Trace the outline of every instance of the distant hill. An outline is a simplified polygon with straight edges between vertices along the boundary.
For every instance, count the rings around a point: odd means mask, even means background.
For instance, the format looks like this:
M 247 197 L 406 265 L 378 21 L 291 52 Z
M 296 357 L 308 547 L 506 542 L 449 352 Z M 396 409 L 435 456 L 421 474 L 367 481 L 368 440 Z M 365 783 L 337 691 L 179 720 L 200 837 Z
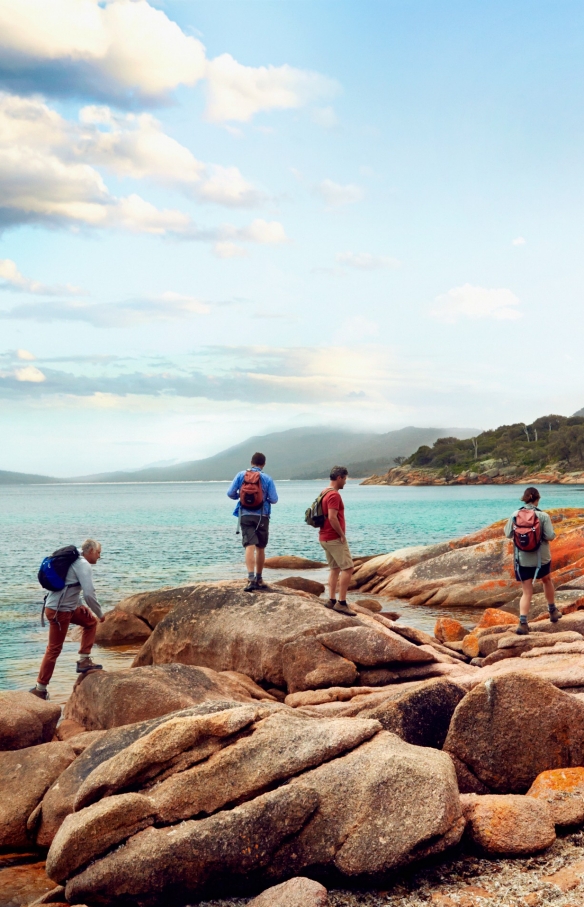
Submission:
M 211 457 L 164 467 L 155 467 L 129 472 L 108 473 L 81 477 L 72 481 L 113 482 L 141 482 L 229 480 L 240 470 L 248 466 L 252 453 L 259 449 L 267 456 L 267 471 L 276 479 L 306 479 L 327 477 L 332 464 L 347 465 L 354 478 L 371 474 L 373 464 L 378 464 L 387 470 L 395 457 L 407 457 L 422 443 L 431 444 L 439 437 L 456 433 L 461 437 L 468 437 L 475 433 L 469 429 L 407 428 L 383 434 L 314 427 L 293 429 L 250 438 Z
M 62 481 L 54 478 L 41 475 L 29 474 L 0 470 L 0 485 L 44 484 L 53 484 Z

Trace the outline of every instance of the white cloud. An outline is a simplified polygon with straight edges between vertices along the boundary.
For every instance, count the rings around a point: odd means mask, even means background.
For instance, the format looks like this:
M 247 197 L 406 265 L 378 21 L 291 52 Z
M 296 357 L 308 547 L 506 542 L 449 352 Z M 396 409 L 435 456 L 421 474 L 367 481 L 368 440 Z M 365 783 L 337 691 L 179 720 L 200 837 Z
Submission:
M 526 244 L 526 240 L 522 236 L 518 236 L 518 237 L 512 240 L 512 245 L 515 246 L 522 246 Z
M 49 302 L 18 306 L 11 310 L 0 313 L 0 318 L 14 320 L 29 320 L 42 322 L 66 321 L 87 323 L 99 328 L 122 328 L 160 321 L 184 320 L 194 316 L 207 315 L 211 312 L 211 305 L 202 301 L 195 297 L 168 291 L 159 296 L 152 298 L 127 300 L 113 303 L 99 303 L 91 304 L 77 301 L 63 302 Z M 17 380 L 39 381 L 45 378 L 19 378 L 16 374 Z M 32 374 L 30 367 L 19 371 Z
M 206 113 L 207 119 L 213 122 L 233 121 L 248 122 L 257 112 L 278 109 L 296 109 L 316 99 L 333 96 L 338 90 L 338 83 L 318 73 L 297 69 L 288 65 L 252 67 L 240 64 L 228 53 L 219 56 L 208 63 L 206 72 L 208 101 Z
M 83 108 L 81 125 L 65 120 L 40 100 L 0 94 L 0 226 L 40 222 L 64 226 L 82 225 L 99 228 L 118 228 L 157 235 L 178 235 L 196 239 L 222 238 L 197 229 L 188 215 L 177 209 L 160 210 L 135 192 L 120 198 L 111 194 L 101 174 L 93 165 L 104 166 L 120 177 L 139 179 L 149 178 L 176 188 L 200 200 L 238 207 L 255 204 L 262 199 L 261 193 L 245 180 L 238 169 L 204 164 L 196 160 L 190 151 L 162 132 L 159 123 L 149 115 L 115 115 L 106 107 Z
M 255 219 L 249 226 L 236 230 L 233 228 L 226 228 L 227 235 L 232 231 L 232 235 L 240 240 L 254 242 L 260 244 L 279 244 L 288 242 L 288 238 L 285 232 L 283 225 L 277 221 L 272 221 L 268 222 L 262 219 Z
M 27 350 L 23 349 L 19 349 L 15 352 L 17 353 L 17 358 L 22 361 L 34 361 L 36 357 L 32 353 Z
M 25 367 L 14 369 L 14 376 L 18 382 L 41 383 L 46 380 L 45 376 L 36 366 L 25 366 Z
M 159 99 L 181 84 L 192 85 L 205 76 L 205 48 L 200 41 L 184 34 L 176 23 L 144 0 L 111 0 L 105 4 L 97 0 L 9 0 L 2 0 L 0 7 L 0 50 L 4 82 L 22 86 L 42 76 L 45 89 L 60 94 L 89 94 L 96 97 Z
M 337 262 L 342 265 L 360 270 L 373 270 L 387 268 L 395 269 L 400 267 L 401 263 L 398 259 L 387 256 L 376 256 L 370 253 L 364 252 L 359 253 L 349 252 L 343 252 L 336 255 Z
M 328 207 L 337 207 L 358 202 L 362 199 L 364 194 L 362 189 L 358 186 L 353 184 L 341 185 L 329 179 L 326 179 L 313 187 L 313 191 L 323 200 Z
M 246 257 L 248 253 L 243 247 L 235 243 L 228 241 L 222 241 L 215 244 L 213 249 L 214 253 L 218 258 L 225 259 L 241 257 Z
M 447 322 L 455 322 L 461 317 L 476 319 L 515 320 L 521 318 L 522 314 L 517 308 L 520 304 L 520 300 L 508 289 L 490 289 L 473 286 L 468 283 L 460 287 L 451 288 L 448 293 L 437 296 L 435 300 L 435 307 L 431 313 L 434 317 Z
M 320 108 L 316 107 L 311 112 L 311 117 L 313 122 L 325 129 L 333 129 L 339 125 L 339 119 L 332 105 Z
M 9 259 L 0 259 L 0 288 L 40 295 L 53 296 L 86 295 L 86 291 L 71 285 L 57 285 L 49 286 L 23 276 L 18 269 L 15 262 Z

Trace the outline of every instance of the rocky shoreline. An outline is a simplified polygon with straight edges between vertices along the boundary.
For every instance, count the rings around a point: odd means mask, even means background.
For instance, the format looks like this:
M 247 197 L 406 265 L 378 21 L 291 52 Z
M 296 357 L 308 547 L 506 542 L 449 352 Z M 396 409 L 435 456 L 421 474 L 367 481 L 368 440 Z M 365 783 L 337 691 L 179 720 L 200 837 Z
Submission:
M 418 467 L 396 466 L 383 475 L 373 475 L 361 481 L 361 485 L 422 486 L 499 485 L 540 485 L 557 484 L 561 485 L 584 484 L 584 471 L 566 471 L 554 465 L 536 472 L 530 471 L 525 467 L 506 465 L 501 461 L 489 460 L 477 464 L 475 469 L 455 473 L 444 469 L 435 469 Z
M 584 818 L 584 604 L 583 511 L 566 509 L 552 513 L 558 535 L 553 552 L 561 622 L 552 625 L 540 597 L 535 600 L 529 636 L 515 635 L 517 586 L 507 579 L 508 547 L 499 523 L 446 545 L 409 549 L 360 561 L 355 576 L 355 618 L 324 608 L 319 584 L 295 576 L 263 593 L 245 594 L 242 583 L 205 583 L 131 596 L 106 615 L 100 645 L 111 645 L 139 639 L 144 641 L 130 669 L 95 672 L 79 679 L 64 709 L 23 692 L 0 692 L 0 847 L 4 853 L 29 853 L 24 862 L 0 855 L 0 890 L 13 891 L 5 907 L 26 907 L 34 901 L 104 907 L 161 907 L 167 903 L 267 907 L 394 907 L 504 905 L 573 907 L 584 894 L 584 861 L 580 859 Z M 358 593 L 382 582 L 399 583 L 403 600 L 441 594 L 447 604 L 464 596 L 482 608 L 475 624 L 467 627 L 444 613 L 430 635 L 400 622 L 395 585 L 375 599 Z M 489 602 L 484 590 L 495 581 L 505 602 Z

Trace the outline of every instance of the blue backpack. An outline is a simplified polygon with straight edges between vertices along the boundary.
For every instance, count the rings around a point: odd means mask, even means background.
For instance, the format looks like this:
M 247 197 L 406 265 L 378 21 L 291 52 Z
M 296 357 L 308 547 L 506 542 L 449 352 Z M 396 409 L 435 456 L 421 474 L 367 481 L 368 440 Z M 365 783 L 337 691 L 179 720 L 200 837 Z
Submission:
M 43 560 L 38 572 L 38 579 L 41 586 L 48 591 L 60 591 L 65 588 L 67 573 L 70 567 L 79 557 L 79 553 L 77 549 L 74 545 L 70 545 L 57 550 Z

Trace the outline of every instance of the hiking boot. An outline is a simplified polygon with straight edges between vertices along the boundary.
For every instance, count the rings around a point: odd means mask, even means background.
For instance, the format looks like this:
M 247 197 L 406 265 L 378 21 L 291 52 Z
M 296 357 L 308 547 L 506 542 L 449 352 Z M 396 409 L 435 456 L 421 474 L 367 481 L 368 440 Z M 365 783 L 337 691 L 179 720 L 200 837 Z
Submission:
M 28 691 L 30 693 L 43 700 L 49 700 L 49 694 L 47 689 L 43 691 L 39 690 L 35 687 L 34 687 Z
M 255 581 L 256 590 L 261 591 L 270 591 L 270 589 L 269 585 L 264 582 L 263 579 L 258 580 L 257 578 Z
M 244 591 L 249 592 L 253 592 L 257 591 L 258 587 L 255 579 L 248 581 L 248 584 L 244 587 Z
M 357 616 L 356 613 L 349 608 L 346 603 L 338 602 L 333 606 L 333 610 L 338 613 L 343 614 L 349 616 Z
M 549 609 L 549 618 L 552 623 L 557 623 L 563 616 L 560 610 L 555 607 L 553 609 Z
M 102 665 L 94 663 L 90 657 L 81 661 L 77 661 L 76 668 L 76 673 L 84 675 L 88 673 L 93 671 L 102 670 Z
M 522 623 L 520 622 L 515 632 L 518 635 L 528 635 L 530 631 L 529 628 L 528 623 Z
M 336 599 L 332 600 L 333 599 L 330 599 L 322 604 L 328 609 L 334 610 L 337 602 Z

